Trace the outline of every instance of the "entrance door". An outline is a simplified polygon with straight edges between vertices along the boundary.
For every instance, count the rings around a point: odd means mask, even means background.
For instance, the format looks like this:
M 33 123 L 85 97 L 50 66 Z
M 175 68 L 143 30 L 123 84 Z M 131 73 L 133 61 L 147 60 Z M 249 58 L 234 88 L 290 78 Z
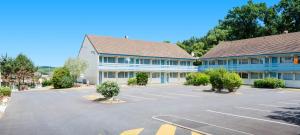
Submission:
M 161 75 L 161 82 L 162 84 L 165 83 L 165 76 L 164 78 L 165 74 L 165 73 L 162 72 Z
M 166 79 L 166 83 L 169 83 L 169 73 L 167 73 Z
M 103 83 L 102 82 L 102 72 L 99 72 L 99 84 Z

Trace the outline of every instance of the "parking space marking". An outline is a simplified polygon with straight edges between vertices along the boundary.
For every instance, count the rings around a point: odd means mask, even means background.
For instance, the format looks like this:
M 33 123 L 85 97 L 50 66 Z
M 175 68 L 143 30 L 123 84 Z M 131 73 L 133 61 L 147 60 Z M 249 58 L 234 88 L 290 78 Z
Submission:
M 255 135 L 253 134 L 242 131 L 237 130 L 229 128 L 216 125 L 207 123 L 205 122 L 201 122 L 185 118 L 172 115 L 161 115 L 157 116 L 153 116 L 152 118 L 159 121 L 164 122 L 169 124 L 174 125 L 178 127 L 179 127 L 193 131 L 204 135 L 212 135 L 206 132 L 191 128 L 175 123 L 168 121 L 158 118 L 156 117 L 163 116 L 170 116 L 186 120 L 201 124 L 205 124 L 213 127 L 217 127 L 218 128 L 227 130 L 243 134 L 250 135 Z
M 281 104 L 294 105 L 300 105 L 300 104 L 296 103 L 286 102 L 277 102 Z
M 244 107 L 237 107 L 235 108 L 249 110 L 258 111 L 267 112 L 271 112 L 271 110 L 260 109 L 256 108 Z
M 195 132 L 191 132 L 191 135 L 202 135 L 204 134 L 200 134 Z
M 124 96 L 133 98 L 137 98 L 147 100 L 157 100 L 155 98 L 151 98 L 139 96 L 127 95 L 122 95 Z
M 172 125 L 168 124 L 164 124 L 163 126 L 162 124 L 156 134 L 157 135 L 175 135 L 176 127 Z
M 168 95 L 174 95 L 179 96 L 192 97 L 199 98 L 201 96 L 192 95 L 186 94 L 172 93 L 168 93 Z
M 279 124 L 289 126 L 296 127 L 300 127 L 300 126 L 292 124 L 285 123 L 281 122 L 275 121 L 264 119 L 257 118 L 246 116 L 239 115 L 228 113 L 221 112 L 210 110 L 205 110 L 212 113 L 214 113 L 224 115 L 229 116 L 242 118 L 255 120 L 262 121 L 266 122 Z
M 273 105 L 265 104 L 257 104 L 261 106 L 274 107 L 283 107 L 281 106 Z
M 158 94 L 155 94 L 145 93 L 145 95 L 155 96 L 158 97 L 169 98 L 174 99 L 174 97 L 167 96 Z
M 121 135 L 138 135 L 145 129 L 143 128 L 137 128 L 139 129 L 134 129 L 125 131 L 120 134 Z

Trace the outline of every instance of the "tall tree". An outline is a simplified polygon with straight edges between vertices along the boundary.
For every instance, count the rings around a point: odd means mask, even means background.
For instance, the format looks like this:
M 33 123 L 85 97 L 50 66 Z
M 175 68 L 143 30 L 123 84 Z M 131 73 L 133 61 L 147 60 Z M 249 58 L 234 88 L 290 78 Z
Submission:
M 19 88 L 21 85 L 21 84 L 25 84 L 25 80 L 27 79 L 31 79 L 31 81 L 34 76 L 34 73 L 37 69 L 34 65 L 32 61 L 25 55 L 24 54 L 20 54 L 16 57 L 15 62 L 15 67 L 14 71 L 16 76 L 16 78 L 19 84 Z
M 7 55 L 0 57 L 0 68 L 1 76 L 3 83 L 5 86 L 9 86 L 11 84 L 9 83 L 13 81 L 14 70 L 15 66 L 15 59 L 7 56 Z
M 87 62 L 78 58 L 70 58 L 66 61 L 65 62 L 64 67 L 68 69 L 69 70 L 72 77 L 73 77 L 74 81 L 76 81 L 76 80 L 80 75 L 80 74 L 84 73 L 88 66 Z
M 281 0 L 277 6 L 279 14 L 280 12 L 281 14 L 281 25 L 280 30 L 282 31 L 287 30 L 292 32 L 299 31 L 300 31 L 300 0 Z

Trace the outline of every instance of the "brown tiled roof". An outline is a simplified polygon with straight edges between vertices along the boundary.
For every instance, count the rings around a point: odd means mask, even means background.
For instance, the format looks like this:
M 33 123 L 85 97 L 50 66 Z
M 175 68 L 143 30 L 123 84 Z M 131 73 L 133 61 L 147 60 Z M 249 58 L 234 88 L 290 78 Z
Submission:
M 211 58 L 221 57 L 240 56 L 258 55 L 271 54 L 289 53 L 296 52 L 300 52 L 300 32 L 294 32 L 296 33 L 291 33 L 276 35 L 261 37 L 248 39 L 232 41 L 221 42 L 221 43 L 209 51 L 203 56 L 201 57 L 202 59 Z
M 119 54 L 126 55 L 143 56 L 160 57 L 173 58 L 177 58 L 193 59 L 195 58 L 190 55 L 184 50 L 177 46 L 178 45 L 168 43 L 152 42 L 136 40 L 132 40 L 123 38 L 117 38 L 101 36 L 89 35 L 87 35 L 87 37 L 90 41 L 98 53 L 111 54 Z

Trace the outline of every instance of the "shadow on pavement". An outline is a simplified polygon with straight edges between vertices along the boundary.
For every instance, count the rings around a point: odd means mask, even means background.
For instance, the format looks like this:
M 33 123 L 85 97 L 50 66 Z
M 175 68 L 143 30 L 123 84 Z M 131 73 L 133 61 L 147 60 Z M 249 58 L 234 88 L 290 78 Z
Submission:
M 275 111 L 271 112 L 273 113 L 272 115 L 268 115 L 267 117 L 273 119 L 280 120 L 293 124 L 300 125 L 300 107 L 282 107 L 283 111 Z

